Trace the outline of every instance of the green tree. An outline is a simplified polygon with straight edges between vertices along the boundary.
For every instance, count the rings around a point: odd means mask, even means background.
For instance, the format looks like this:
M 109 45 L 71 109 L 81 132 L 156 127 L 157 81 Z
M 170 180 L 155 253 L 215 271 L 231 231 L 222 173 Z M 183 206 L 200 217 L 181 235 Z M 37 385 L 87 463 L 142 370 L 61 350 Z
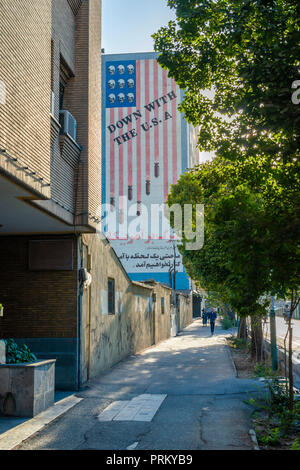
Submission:
M 299 136 L 300 108 L 291 102 L 292 83 L 299 78 L 300 3 L 296 0 L 169 0 L 169 6 L 176 9 L 177 19 L 154 35 L 156 51 L 160 52 L 159 62 L 186 92 L 180 108 L 185 114 L 187 120 L 199 128 L 199 149 L 215 152 L 218 158 L 215 164 L 200 167 L 184 176 L 171 191 L 169 201 L 185 203 L 194 199 L 205 204 L 205 246 L 201 252 L 189 254 L 181 247 L 184 259 L 191 275 L 196 277 L 209 288 L 225 291 L 235 309 L 253 314 L 262 311 L 259 299 L 264 292 L 276 292 L 284 298 L 292 297 L 290 318 L 299 301 L 299 247 L 300 223 Z M 292 393 L 291 345 L 290 347 L 290 397 Z M 213 89 L 213 95 L 205 92 Z
M 242 170 L 236 165 L 223 159 L 217 158 L 210 162 L 203 164 L 181 176 L 177 184 L 171 187 L 168 199 L 169 206 L 176 203 L 182 205 L 189 203 L 195 205 L 201 201 L 205 206 L 205 240 L 203 249 L 196 251 L 186 249 L 187 240 L 183 226 L 182 242 L 179 248 L 183 256 L 183 261 L 190 276 L 198 282 L 200 286 L 209 292 L 214 291 L 218 293 L 223 302 L 228 304 L 240 315 L 245 316 L 249 315 L 260 316 L 265 315 L 265 306 L 260 300 L 264 293 L 270 289 L 271 283 L 268 252 L 268 240 L 264 237 L 265 231 L 264 204 L 261 194 L 252 192 L 248 179 L 251 166 L 250 164 L 246 173 L 244 164 Z M 259 361 L 262 355 L 262 337 L 259 326 L 256 330 L 256 341 L 253 353 Z
M 169 7 L 176 9 L 177 19 L 154 34 L 155 48 L 160 53 L 159 62 L 186 92 L 181 108 L 188 121 L 199 127 L 199 145 L 202 150 L 213 151 L 229 159 L 240 159 L 260 153 L 275 156 L 279 160 L 286 162 L 299 157 L 299 135 L 300 107 L 291 102 L 292 83 L 300 78 L 299 61 L 300 21 L 300 4 L 297 0 L 168 0 Z M 202 92 L 213 88 L 214 92 L 213 98 Z

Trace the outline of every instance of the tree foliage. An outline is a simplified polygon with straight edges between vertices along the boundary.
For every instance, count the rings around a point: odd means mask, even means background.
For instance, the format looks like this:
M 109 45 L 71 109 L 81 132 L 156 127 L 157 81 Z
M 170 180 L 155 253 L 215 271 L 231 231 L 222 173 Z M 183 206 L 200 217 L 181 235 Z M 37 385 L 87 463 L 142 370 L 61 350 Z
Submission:
M 160 29 L 154 36 L 156 50 L 161 53 L 159 61 L 162 66 L 168 68 L 169 73 L 186 92 L 181 108 L 188 121 L 199 127 L 199 145 L 202 150 L 213 151 L 229 159 L 239 159 L 259 154 L 276 156 L 276 160 L 292 161 L 299 156 L 299 141 L 300 107 L 291 102 L 292 83 L 300 78 L 299 61 L 300 21 L 300 2 L 296 0 L 169 0 L 169 6 L 176 9 L 177 21 L 171 21 L 168 26 Z M 202 91 L 213 88 L 215 93 L 212 99 Z
M 206 151 L 215 151 L 217 157 L 213 162 L 204 164 L 182 176 L 170 192 L 168 204 L 205 203 L 205 243 L 201 251 L 187 251 L 184 230 L 181 252 L 189 274 L 207 290 L 218 290 L 224 299 L 240 313 L 256 315 L 265 309 L 260 299 L 268 292 L 291 298 L 291 313 L 289 323 L 289 378 L 290 410 L 293 406 L 292 349 L 291 316 L 299 301 L 300 271 L 300 203 L 299 138 L 300 108 L 291 99 L 293 83 L 300 78 L 299 50 L 300 38 L 300 0 L 168 0 L 169 7 L 176 9 L 177 19 L 154 35 L 156 51 L 160 52 L 159 62 L 186 92 L 180 108 L 188 121 L 199 129 L 199 149 Z
M 260 295 L 269 290 L 278 292 L 282 296 L 299 287 L 300 184 L 299 159 L 299 135 L 300 107 L 291 102 L 291 85 L 299 76 L 300 3 L 295 0 L 170 0 L 167 4 L 176 9 L 177 19 L 154 35 L 156 50 L 160 52 L 159 62 L 186 92 L 181 108 L 188 120 L 199 129 L 199 149 L 209 151 L 214 150 L 217 156 L 214 162 L 205 164 L 181 177 L 177 185 L 171 189 L 169 204 L 193 202 L 205 204 L 205 245 L 201 252 L 188 252 L 181 248 L 187 268 L 193 277 L 210 286 L 218 284 L 224 295 L 231 297 L 231 304 L 241 302 L 256 309 Z M 208 96 L 204 90 L 214 88 L 214 96 Z

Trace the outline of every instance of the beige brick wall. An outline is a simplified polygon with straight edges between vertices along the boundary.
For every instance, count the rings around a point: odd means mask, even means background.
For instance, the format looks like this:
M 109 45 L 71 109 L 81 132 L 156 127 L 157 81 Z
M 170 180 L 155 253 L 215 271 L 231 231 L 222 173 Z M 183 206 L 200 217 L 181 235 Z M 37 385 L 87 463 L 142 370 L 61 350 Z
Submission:
M 62 55 L 70 68 L 75 74 L 75 40 L 76 18 L 67 0 L 52 0 L 52 39 L 54 42 L 56 54 L 55 55 L 55 74 L 59 76 L 59 57 L 57 53 L 58 51 Z
M 0 169 L 18 178 L 45 197 L 51 197 L 74 214 L 80 214 L 74 223 L 85 225 L 92 223 L 88 213 L 95 216 L 101 202 L 101 45 L 101 0 L 42 0 L 38 2 L 34 0 L 0 0 L 0 80 L 5 84 L 7 92 L 6 105 L 0 104 L 0 148 L 6 149 L 9 154 L 20 159 L 21 166 L 28 166 L 42 181 L 36 180 L 11 164 L 8 160 L 0 155 Z M 79 163 L 78 149 L 74 149 L 71 161 L 61 154 L 59 137 L 51 129 L 50 108 L 51 84 L 55 95 L 54 119 L 59 120 L 59 98 L 60 56 L 64 59 L 73 75 L 66 88 L 64 108 L 70 111 L 77 121 L 78 129 L 77 141 L 83 148 Z M 51 77 L 51 38 L 53 42 L 53 73 Z M 51 182 L 51 190 L 46 184 Z M 50 134 L 53 140 L 50 146 Z
M 62 56 L 74 76 L 70 80 L 65 90 L 64 109 L 68 110 L 75 118 L 77 122 L 77 142 L 83 149 L 80 155 L 74 150 L 72 160 L 64 158 L 58 138 L 53 144 L 51 166 L 52 183 L 51 194 L 53 198 L 73 213 L 79 215 L 76 219 L 77 224 L 86 224 L 91 223 L 88 213 L 95 215 L 101 200 L 101 90 L 100 86 L 101 78 L 101 0 L 76 1 L 58 0 L 52 0 L 52 34 L 54 58 L 53 81 L 53 90 L 55 94 L 55 119 L 59 121 L 59 93 L 60 57 Z
M 88 212 L 95 216 L 101 202 L 101 76 L 101 0 L 88 0 L 83 3 L 76 17 L 76 24 L 75 45 L 76 49 L 75 66 L 75 77 L 71 79 L 66 91 L 65 99 L 66 107 L 77 120 L 78 142 L 83 148 L 81 155 L 81 161 L 79 171 L 79 183 L 76 213 L 84 214 L 84 218 L 79 218 L 78 223 L 88 223 Z
M 89 142 L 89 172 L 88 176 L 89 186 L 89 200 L 88 209 L 90 213 L 94 215 L 99 208 L 101 201 L 101 2 L 98 0 L 89 0 L 90 5 L 89 18 L 90 23 L 89 52 Z
M 50 236 L 42 237 L 1 237 L 0 250 L 1 267 L 0 274 L 0 294 L 1 302 L 5 307 L 5 314 L 0 319 L 0 338 L 75 338 L 77 334 L 77 260 L 76 237 L 73 238 L 74 248 L 74 269 L 70 271 L 29 271 L 28 260 L 29 241 L 35 239 L 57 239 L 57 237 Z
M 5 105 L 0 105 L 0 147 L 5 149 L 8 153 L 22 161 L 40 177 L 44 178 L 45 184 L 50 182 L 50 121 L 49 117 L 50 103 L 51 57 L 51 2 L 47 0 L 26 0 L 0 0 L 0 78 L 5 84 L 7 93 Z M 31 177 L 26 177 L 25 173 L 7 164 L 4 158 L 0 156 L 0 167 L 36 189 L 43 190 Z

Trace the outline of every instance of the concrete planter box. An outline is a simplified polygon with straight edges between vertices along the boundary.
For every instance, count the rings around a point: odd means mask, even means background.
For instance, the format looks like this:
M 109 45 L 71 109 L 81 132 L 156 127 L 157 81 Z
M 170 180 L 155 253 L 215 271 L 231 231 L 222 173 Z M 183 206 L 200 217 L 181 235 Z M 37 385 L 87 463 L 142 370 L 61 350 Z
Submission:
M 0 415 L 24 417 L 32 417 L 47 409 L 54 404 L 55 372 L 55 359 L 45 360 L 19 364 L 0 364 Z
M 0 364 L 5 364 L 6 362 L 6 345 L 4 341 L 2 340 L 0 340 Z

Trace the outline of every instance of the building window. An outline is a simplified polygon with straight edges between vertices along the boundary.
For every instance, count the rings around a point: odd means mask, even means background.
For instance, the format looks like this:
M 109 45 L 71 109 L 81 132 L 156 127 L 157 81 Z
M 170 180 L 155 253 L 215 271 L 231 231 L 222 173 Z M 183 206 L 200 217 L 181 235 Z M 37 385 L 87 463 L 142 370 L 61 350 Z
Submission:
M 64 99 L 65 89 L 65 85 L 64 83 L 60 81 L 59 88 L 59 109 L 62 110 L 64 105 Z
M 161 313 L 164 314 L 165 312 L 165 301 L 164 297 L 161 297 Z
M 59 91 L 60 97 L 60 110 L 64 109 L 65 103 L 65 92 L 68 85 L 71 79 L 74 75 L 64 59 L 61 54 L 60 59 L 60 72 L 59 81 L 60 87 Z
M 115 313 L 115 280 L 110 278 L 108 280 L 108 314 L 114 315 Z

